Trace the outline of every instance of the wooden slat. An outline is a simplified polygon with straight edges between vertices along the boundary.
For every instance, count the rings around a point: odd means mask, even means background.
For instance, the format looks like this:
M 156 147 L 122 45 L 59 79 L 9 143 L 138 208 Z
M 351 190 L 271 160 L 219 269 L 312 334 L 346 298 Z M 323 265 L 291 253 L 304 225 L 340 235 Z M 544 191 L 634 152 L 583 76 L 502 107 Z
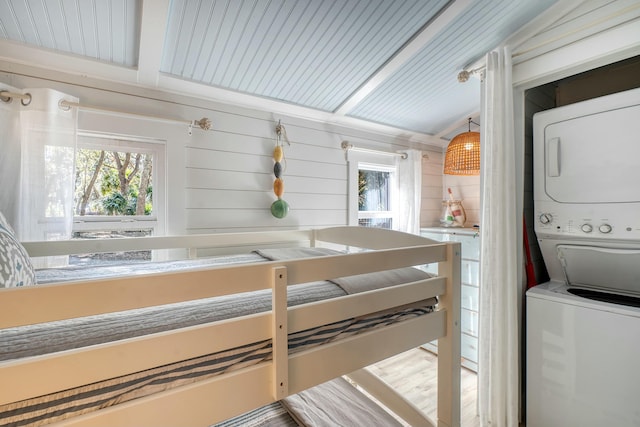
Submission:
M 0 327 L 10 327 L 79 317 L 160 305 L 171 303 L 268 288 L 269 283 L 268 279 L 272 265 L 267 263 L 237 266 L 215 267 L 205 269 L 117 278 L 20 288 L 0 289 Z
M 442 310 L 391 325 L 379 330 L 366 332 L 312 349 L 291 355 L 289 362 L 289 374 L 290 378 L 289 393 L 296 393 L 339 376 L 344 375 L 396 354 L 416 347 L 444 335 L 446 330 L 446 313 L 443 309 Z
M 197 383 L 119 405 L 98 412 L 66 420 L 63 425 L 93 426 L 134 425 L 143 426 L 166 425 L 177 425 L 206 426 L 271 402 L 271 383 L 272 365 L 267 363 Z M 399 352 L 416 347 L 424 339 L 429 340 L 444 333 L 446 314 L 442 311 L 403 322 L 400 329 L 397 324 L 380 330 L 362 334 L 290 356 L 290 393 L 297 392 L 330 379 L 355 370 Z M 352 354 L 359 354 L 364 357 L 352 358 Z
M 438 242 L 416 235 L 378 228 L 350 227 L 333 227 L 315 230 L 315 239 L 319 241 L 323 241 L 371 249 L 383 249 L 413 246 L 420 246 L 433 244 Z
M 289 284 L 304 283 L 318 280 L 338 278 L 354 275 L 381 271 L 423 264 L 445 260 L 446 244 L 437 244 L 430 246 L 390 249 L 380 251 L 356 253 L 344 255 L 337 255 L 325 256 L 312 259 L 282 262 L 288 268 Z
M 129 426 L 147 427 L 164 426 L 208 426 L 267 404 L 273 401 L 271 385 L 272 373 L 271 363 L 264 363 L 213 378 L 114 406 L 102 410 L 66 420 L 52 425 L 98 427 Z
M 92 383 L 204 355 L 271 338 L 270 313 L 263 313 L 244 317 L 170 331 L 41 356 L 0 363 L 0 376 L 3 384 L 11 384 L 11 387 L 0 387 L 0 405 Z
M 239 233 L 205 234 L 172 236 L 154 236 L 135 238 L 89 239 L 84 240 L 80 239 L 55 241 L 44 241 L 37 242 L 31 241 L 21 242 L 31 257 L 74 254 L 142 250 L 168 249 L 179 248 L 200 248 L 236 246 L 256 246 L 264 243 L 285 242 L 309 242 L 312 233 L 308 230 L 292 230 L 290 231 Z
M 166 304 L 177 302 L 270 288 L 271 268 L 275 265 L 287 266 L 289 285 L 404 267 L 444 259 L 445 243 L 431 246 L 396 249 L 286 261 L 269 262 L 221 267 L 211 267 L 188 271 L 152 274 L 72 283 L 45 285 L 35 287 L 0 289 L 0 311 L 4 314 L 0 319 L 0 327 L 10 327 Z
M 438 277 L 377 290 L 365 292 L 324 301 L 320 301 L 290 308 L 289 313 L 289 331 L 292 333 L 358 316 L 399 306 L 413 302 L 425 300 L 442 294 L 445 288 L 445 278 Z

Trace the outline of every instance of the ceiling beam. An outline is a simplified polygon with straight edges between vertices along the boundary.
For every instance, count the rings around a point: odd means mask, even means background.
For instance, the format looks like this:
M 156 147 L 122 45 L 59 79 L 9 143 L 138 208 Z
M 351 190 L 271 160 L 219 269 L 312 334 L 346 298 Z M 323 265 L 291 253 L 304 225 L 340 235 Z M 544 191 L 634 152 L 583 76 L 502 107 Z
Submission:
M 477 123 L 479 123 L 480 113 L 479 111 L 475 111 L 456 121 L 449 125 L 447 128 L 443 129 L 434 136 L 441 139 L 447 143 L 449 142 L 448 135 L 456 131 L 464 132 L 468 131 L 468 119 L 470 118 Z
M 388 78 L 429 42 L 444 28 L 448 25 L 467 8 L 471 4 L 472 0 L 452 0 L 442 9 L 445 9 L 433 19 L 425 25 L 421 31 L 395 54 L 389 61 L 380 68 L 356 91 L 335 111 L 335 115 L 345 115 Z
M 143 0 L 142 4 L 140 38 L 137 83 L 151 87 L 157 87 L 160 70 L 169 10 L 169 0 Z
M 220 102 L 245 108 L 256 109 L 303 119 L 356 128 L 396 137 L 400 137 L 409 141 L 434 147 L 440 147 L 443 142 L 428 134 L 403 129 L 324 111 L 272 99 L 212 86 L 208 86 L 164 74 L 160 74 L 159 83 L 161 90 L 166 92 Z

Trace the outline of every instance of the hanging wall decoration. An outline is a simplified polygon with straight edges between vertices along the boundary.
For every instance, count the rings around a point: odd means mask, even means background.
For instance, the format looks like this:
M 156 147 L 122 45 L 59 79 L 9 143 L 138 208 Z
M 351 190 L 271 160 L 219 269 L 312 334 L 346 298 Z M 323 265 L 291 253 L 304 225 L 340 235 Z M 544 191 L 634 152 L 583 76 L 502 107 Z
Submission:
M 286 137 L 286 132 L 284 127 L 279 120 L 276 129 L 276 146 L 274 147 L 273 154 L 274 166 L 273 170 L 275 177 L 273 188 L 274 193 L 278 199 L 271 204 L 271 212 L 274 217 L 281 219 L 287 216 L 289 209 L 289 205 L 282 197 L 284 190 L 284 182 L 282 178 L 282 174 L 286 168 L 286 162 L 284 154 L 284 148 L 283 139 L 287 139 L 287 144 L 291 145 Z

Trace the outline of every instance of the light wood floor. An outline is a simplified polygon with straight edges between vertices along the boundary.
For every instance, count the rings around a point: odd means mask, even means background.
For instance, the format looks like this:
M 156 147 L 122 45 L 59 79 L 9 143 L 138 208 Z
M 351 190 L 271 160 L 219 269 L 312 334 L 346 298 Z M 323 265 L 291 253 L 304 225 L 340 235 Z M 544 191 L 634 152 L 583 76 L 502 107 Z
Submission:
M 427 414 L 435 421 L 437 406 L 437 358 L 432 352 L 419 348 L 395 356 L 370 367 L 372 371 L 396 389 L 402 395 Z M 477 377 L 475 373 L 465 368 L 461 368 L 461 427 L 479 427 L 480 423 L 477 415 Z

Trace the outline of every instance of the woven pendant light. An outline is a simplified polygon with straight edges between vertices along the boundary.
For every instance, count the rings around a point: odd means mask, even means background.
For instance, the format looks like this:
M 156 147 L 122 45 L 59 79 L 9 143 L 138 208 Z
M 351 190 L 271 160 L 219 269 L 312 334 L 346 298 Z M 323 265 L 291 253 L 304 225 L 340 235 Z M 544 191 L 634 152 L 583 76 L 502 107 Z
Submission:
M 479 175 L 480 171 L 480 132 L 470 132 L 471 118 L 469 118 L 469 131 L 458 135 L 451 140 L 446 151 L 444 165 L 444 174 L 453 175 Z

